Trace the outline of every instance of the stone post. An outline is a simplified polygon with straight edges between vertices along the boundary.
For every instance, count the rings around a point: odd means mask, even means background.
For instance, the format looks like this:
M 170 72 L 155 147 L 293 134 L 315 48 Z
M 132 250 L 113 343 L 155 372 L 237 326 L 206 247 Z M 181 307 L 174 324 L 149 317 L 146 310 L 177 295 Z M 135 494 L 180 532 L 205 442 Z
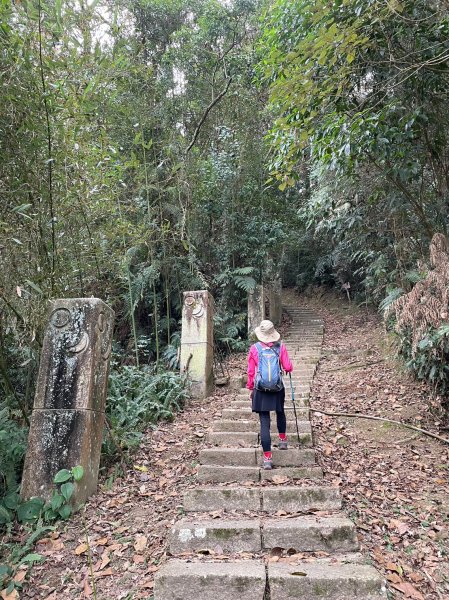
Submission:
M 184 299 L 182 315 L 181 351 L 180 360 L 181 372 L 188 372 L 192 382 L 192 393 L 194 397 L 205 398 L 209 396 L 213 388 L 213 359 L 214 355 L 213 336 L 213 299 L 209 292 L 204 291 L 192 291 L 184 292 Z
M 254 291 L 248 294 L 248 334 L 250 335 L 265 317 L 265 291 L 263 285 L 256 285 Z
M 74 504 L 82 503 L 92 494 L 96 492 L 104 423 L 109 364 L 112 342 L 114 311 L 102 301 L 95 298 L 77 299 L 59 299 L 51 302 L 48 323 L 43 344 L 23 475 L 21 493 L 23 498 L 38 497 L 49 499 L 54 488 L 53 479 L 58 471 L 80 465 L 84 467 L 84 477 L 77 483 L 72 500 Z
M 282 283 L 280 278 L 277 278 L 271 282 L 269 288 L 269 318 L 274 324 L 276 326 L 280 325 L 282 317 Z

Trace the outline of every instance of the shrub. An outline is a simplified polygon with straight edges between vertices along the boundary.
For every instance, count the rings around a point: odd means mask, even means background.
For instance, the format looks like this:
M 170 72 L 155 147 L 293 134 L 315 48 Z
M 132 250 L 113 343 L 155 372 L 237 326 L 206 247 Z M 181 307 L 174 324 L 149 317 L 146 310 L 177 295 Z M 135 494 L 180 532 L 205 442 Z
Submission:
M 122 366 L 111 371 L 109 382 L 109 388 L 106 413 L 111 427 L 114 440 L 123 448 L 134 448 L 138 446 L 144 430 L 151 424 L 155 424 L 162 419 L 172 419 L 175 413 L 181 410 L 189 396 L 185 379 L 175 372 L 165 371 L 156 373 L 152 367 L 148 366 L 137 367 L 133 366 Z M 107 439 L 104 444 L 104 451 L 107 455 L 114 454 L 115 450 L 113 441 Z
M 0 402 L 0 499 L 10 491 L 16 489 L 20 480 L 21 473 L 26 449 L 27 435 L 27 429 L 19 424 L 11 410 Z
M 443 234 L 435 234 L 430 245 L 430 267 L 423 275 L 416 271 L 415 284 L 411 291 L 397 297 L 401 290 L 397 289 L 392 291 L 382 304 L 385 309 L 385 316 L 397 335 L 399 352 L 406 359 L 408 367 L 421 379 L 428 381 L 433 387 L 436 393 L 448 396 L 449 387 L 449 242 Z

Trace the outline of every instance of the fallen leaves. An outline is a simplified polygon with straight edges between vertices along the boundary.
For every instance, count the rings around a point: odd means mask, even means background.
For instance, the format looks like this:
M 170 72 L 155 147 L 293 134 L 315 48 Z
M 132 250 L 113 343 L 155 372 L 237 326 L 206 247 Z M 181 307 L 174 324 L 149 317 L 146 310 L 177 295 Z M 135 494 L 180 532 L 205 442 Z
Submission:
M 89 547 L 87 543 L 83 543 L 81 544 L 75 548 L 74 553 L 79 556 L 87 552 L 89 548 Z
M 330 483 L 339 482 L 346 506 L 356 523 L 363 550 L 369 552 L 387 580 L 392 598 L 419 600 L 449 600 L 449 565 L 446 559 L 449 549 L 445 526 L 449 513 L 449 474 L 447 468 L 447 451 L 439 444 L 422 436 L 410 436 L 401 428 L 355 419 L 338 419 L 314 413 L 313 422 L 321 462 Z M 365 413 L 419 423 L 426 429 L 437 432 L 438 422 L 428 410 L 430 394 L 426 386 L 395 370 L 385 358 L 385 345 L 383 329 L 377 315 L 366 310 L 344 314 L 340 307 L 314 304 L 310 304 L 325 317 L 325 338 L 322 361 L 314 383 L 311 402 L 314 407 L 337 412 Z M 345 368 L 353 358 L 369 354 L 372 363 L 355 370 Z
M 271 482 L 275 484 L 283 484 L 288 482 L 289 480 L 290 479 L 286 476 L 283 476 L 275 475 L 271 478 Z
M 149 472 L 148 471 L 148 468 L 146 466 L 142 465 L 143 466 L 137 465 L 133 465 L 133 468 L 138 471 L 145 473 Z
M 400 583 L 392 583 L 391 586 L 395 589 L 401 592 L 406 598 L 410 598 L 414 600 L 425 600 L 423 594 L 420 592 L 413 586 L 411 584 L 406 582 Z
M 19 600 L 19 595 L 17 590 L 15 589 L 8 593 L 9 592 L 5 589 L 3 590 L 2 590 L 0 594 L 0 598 L 3 600 Z
M 142 535 L 137 535 L 135 539 L 134 548 L 136 552 L 137 553 L 141 553 L 145 549 L 148 540 L 146 536 Z

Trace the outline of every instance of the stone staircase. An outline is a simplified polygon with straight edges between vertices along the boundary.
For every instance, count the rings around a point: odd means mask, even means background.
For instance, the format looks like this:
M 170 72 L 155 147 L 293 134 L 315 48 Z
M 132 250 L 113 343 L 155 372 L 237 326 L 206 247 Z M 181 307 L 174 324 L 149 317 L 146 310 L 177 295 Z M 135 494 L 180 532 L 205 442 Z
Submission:
M 338 489 L 324 484 L 322 470 L 316 463 L 313 439 L 307 408 L 311 384 L 319 358 L 323 337 L 323 323 L 314 313 L 292 305 L 284 307 L 294 322 L 285 341 L 294 366 L 293 376 L 299 431 L 298 440 L 288 381 L 286 387 L 286 407 L 289 450 L 283 452 L 273 447 L 273 471 L 265 471 L 261 468 L 262 454 L 259 444 L 259 425 L 257 416 L 251 412 L 248 391 L 244 388 L 222 413 L 222 418 L 214 423 L 207 440 L 209 447 L 202 450 L 199 458 L 198 485 L 184 493 L 183 506 L 186 516 L 176 523 L 170 533 L 170 552 L 173 557 L 160 570 L 155 581 L 154 600 L 308 600 L 325 598 L 329 600 L 378 600 L 387 598 L 382 578 L 360 553 L 355 528 L 352 522 L 341 513 L 341 499 Z M 276 422 L 272 417 L 272 443 L 277 444 Z

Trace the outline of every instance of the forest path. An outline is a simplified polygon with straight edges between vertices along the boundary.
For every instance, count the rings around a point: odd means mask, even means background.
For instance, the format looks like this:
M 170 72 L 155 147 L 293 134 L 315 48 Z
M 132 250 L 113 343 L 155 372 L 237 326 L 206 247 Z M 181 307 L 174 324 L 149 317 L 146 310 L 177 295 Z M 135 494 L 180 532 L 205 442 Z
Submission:
M 115 478 L 111 469 L 102 476 L 99 494 L 90 499 L 82 516 L 77 515 L 39 543 L 35 549 L 46 561 L 34 566 L 20 594 L 20 599 L 65 600 L 94 598 L 87 551 L 82 551 L 88 534 L 98 600 L 151 600 L 155 576 L 168 560 L 169 533 L 185 515 L 182 505 L 184 493 L 198 486 L 198 473 L 217 472 L 217 464 L 207 467 L 207 453 L 222 457 L 222 465 L 231 469 L 229 454 L 235 454 L 232 448 L 211 445 L 206 438 L 219 421 L 255 421 L 249 412 L 248 396 L 217 388 L 215 395 L 205 401 L 193 401 L 170 423 L 162 423 L 147 432 L 125 477 Z M 313 462 L 314 448 L 303 448 L 302 453 L 306 464 L 286 469 L 305 469 L 316 478 L 306 481 L 315 486 L 322 466 L 327 484 L 341 491 L 345 511 L 355 525 L 362 550 L 389 581 L 392 599 L 449 600 L 449 570 L 447 559 L 449 548 L 449 476 L 447 447 L 435 441 L 396 427 L 370 421 L 324 417 L 313 415 L 313 432 L 319 466 Z M 305 297 L 283 290 L 288 305 L 307 307 L 325 320 L 324 341 L 310 396 L 312 406 L 338 411 L 361 412 L 403 419 L 438 433 L 438 422 L 429 403 L 429 390 L 399 370 L 391 359 L 379 314 L 319 290 Z M 251 544 L 249 529 L 257 536 L 256 520 L 265 516 L 246 507 L 242 512 L 211 511 L 198 515 L 210 521 L 252 521 L 245 536 Z M 256 459 L 261 460 L 259 448 L 243 446 L 236 447 L 247 471 L 247 483 L 241 482 L 240 487 L 262 489 L 267 483 L 248 483 L 257 469 Z M 216 554 L 223 547 L 218 544 L 183 556 L 194 561 L 235 562 L 231 554 Z M 239 560 L 248 565 L 265 555 L 273 566 L 284 561 L 286 552 L 272 550 L 265 552 L 239 552 Z M 245 355 L 231 357 L 232 374 L 244 373 Z M 297 519 L 288 513 L 269 518 L 281 521 Z M 281 478 L 269 486 L 286 487 L 291 483 Z M 297 410 L 304 422 L 305 406 Z M 312 520 L 321 517 L 320 512 L 308 515 Z M 232 401 L 243 405 L 230 409 Z M 277 459 L 289 456 L 278 452 Z M 199 455 L 205 465 L 198 465 Z
M 338 488 L 326 485 L 321 468 L 317 466 L 307 409 L 312 381 L 319 360 L 323 336 L 323 322 L 318 315 L 294 302 L 283 307 L 293 321 L 285 341 L 294 366 L 293 379 L 298 407 L 298 437 L 295 424 L 290 390 L 287 386 L 286 410 L 288 423 L 289 451 L 273 451 L 274 470 L 270 471 L 261 470 L 262 453 L 259 448 L 259 428 L 256 416 L 251 412 L 247 390 L 243 388 L 222 412 L 221 419 L 214 421 L 207 437 L 209 447 L 201 451 L 197 482 L 183 494 L 183 508 L 187 515 L 175 524 L 170 533 L 170 554 L 174 557 L 156 574 L 154 600 L 178 600 L 195 597 L 205 600 L 283 600 L 325 598 L 340 600 L 376 600 L 387 597 L 382 578 L 357 551 L 359 547 L 354 525 L 341 511 L 341 498 Z M 273 444 L 278 443 L 274 423 L 272 423 Z

